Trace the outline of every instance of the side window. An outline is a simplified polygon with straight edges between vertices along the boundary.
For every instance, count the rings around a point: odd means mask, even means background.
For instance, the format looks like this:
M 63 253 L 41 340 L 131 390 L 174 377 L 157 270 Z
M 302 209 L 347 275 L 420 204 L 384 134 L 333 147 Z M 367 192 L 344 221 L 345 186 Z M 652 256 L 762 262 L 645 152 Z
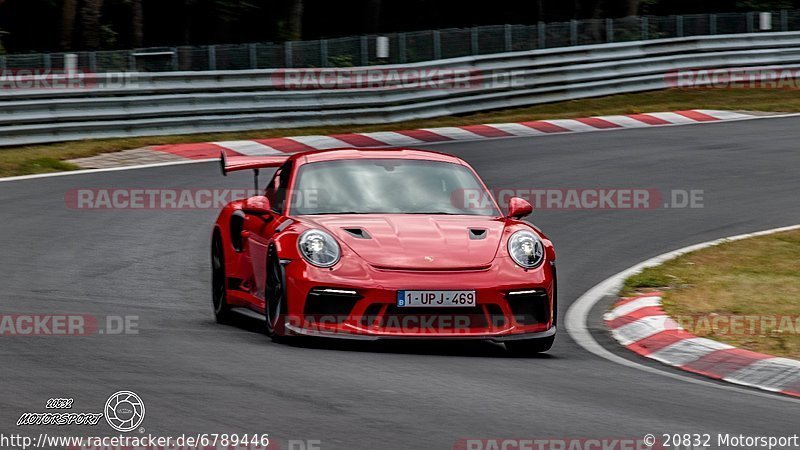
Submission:
M 266 189 L 265 195 L 270 201 L 272 211 L 276 213 L 283 213 L 285 206 L 286 200 L 292 169 L 291 163 L 288 162 L 280 167 L 276 172 Z

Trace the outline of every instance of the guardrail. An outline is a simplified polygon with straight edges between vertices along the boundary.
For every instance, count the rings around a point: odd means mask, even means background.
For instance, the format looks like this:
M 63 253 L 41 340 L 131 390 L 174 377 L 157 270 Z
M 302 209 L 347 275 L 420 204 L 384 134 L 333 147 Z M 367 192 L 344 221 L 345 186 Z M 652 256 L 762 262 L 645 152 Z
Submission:
M 758 70 L 765 66 L 800 69 L 800 32 L 695 37 L 572 47 L 457 58 L 413 64 L 343 69 L 315 69 L 309 72 L 282 70 L 93 74 L 81 80 L 82 85 L 68 89 L 17 89 L 0 91 L 0 146 L 18 145 L 97 138 L 183 134 L 313 126 L 386 123 L 622 93 L 669 88 L 671 72 L 688 68 L 740 68 Z M 382 79 L 382 89 L 364 87 L 345 89 L 289 89 L 285 81 L 301 79 L 293 75 L 343 74 L 375 74 L 417 74 L 417 78 L 398 79 L 387 76 Z

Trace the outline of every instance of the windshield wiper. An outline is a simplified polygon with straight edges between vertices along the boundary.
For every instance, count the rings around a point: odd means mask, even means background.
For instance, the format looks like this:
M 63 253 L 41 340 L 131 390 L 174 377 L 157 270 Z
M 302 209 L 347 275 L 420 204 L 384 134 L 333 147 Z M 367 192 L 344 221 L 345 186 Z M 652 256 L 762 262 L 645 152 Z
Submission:
M 401 214 L 418 215 L 475 215 L 477 214 L 473 214 L 464 212 L 433 212 L 428 211 L 424 212 L 409 212 L 403 213 Z

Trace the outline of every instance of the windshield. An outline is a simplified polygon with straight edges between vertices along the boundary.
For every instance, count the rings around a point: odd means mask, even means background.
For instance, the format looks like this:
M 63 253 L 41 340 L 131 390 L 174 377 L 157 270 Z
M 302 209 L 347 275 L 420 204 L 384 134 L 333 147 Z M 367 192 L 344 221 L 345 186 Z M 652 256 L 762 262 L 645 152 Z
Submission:
M 481 183 L 468 168 L 457 164 L 430 161 L 390 159 L 332 161 L 307 164 L 299 168 L 291 206 L 292 213 L 298 215 L 339 214 L 442 214 L 498 216 L 498 212 Z M 465 197 L 482 199 L 476 202 L 463 201 Z

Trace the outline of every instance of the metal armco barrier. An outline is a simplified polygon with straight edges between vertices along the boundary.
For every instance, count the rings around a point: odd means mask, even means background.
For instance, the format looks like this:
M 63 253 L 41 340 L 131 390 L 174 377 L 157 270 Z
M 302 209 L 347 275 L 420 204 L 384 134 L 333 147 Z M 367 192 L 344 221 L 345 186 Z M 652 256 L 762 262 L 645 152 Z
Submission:
M 60 80 L 55 76 L 32 76 L 15 89 L 0 89 L 0 146 L 6 146 L 99 138 L 201 133 L 330 125 L 387 123 L 623 93 L 670 88 L 675 71 L 685 69 L 736 68 L 758 70 L 766 66 L 800 70 L 800 32 L 706 36 L 560 48 L 456 58 L 412 64 L 340 69 L 287 69 L 188 72 L 108 73 L 87 75 L 78 80 Z M 345 89 L 331 87 L 342 74 L 367 77 Z M 320 79 L 323 74 L 328 77 L 322 86 L 304 84 L 299 88 L 294 83 Z M 370 86 L 370 72 L 381 76 Z

